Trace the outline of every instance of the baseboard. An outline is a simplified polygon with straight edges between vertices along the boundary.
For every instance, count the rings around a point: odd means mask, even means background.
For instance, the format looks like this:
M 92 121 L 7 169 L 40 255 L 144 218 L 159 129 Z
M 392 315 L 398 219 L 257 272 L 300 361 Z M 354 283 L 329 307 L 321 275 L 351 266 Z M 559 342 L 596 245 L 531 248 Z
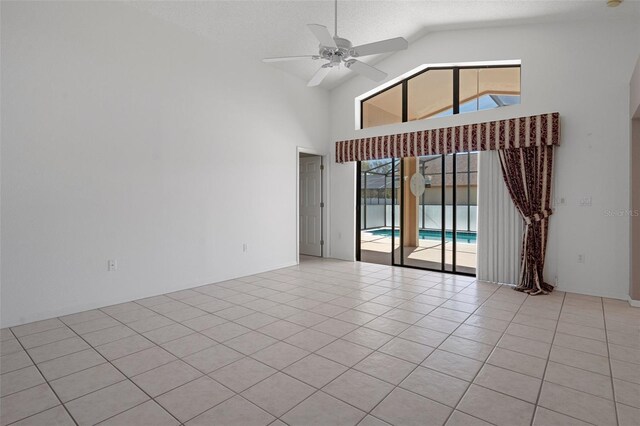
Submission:
M 575 293 L 590 296 L 606 298 L 626 301 L 628 298 L 628 293 L 618 294 L 610 293 L 606 291 L 602 291 L 599 289 L 586 289 L 579 287 L 560 284 L 553 288 L 556 290 L 571 293 Z
M 640 300 L 635 300 L 630 298 L 629 297 L 628 302 L 632 307 L 636 307 L 640 308 Z
M 53 308 L 44 312 L 39 312 L 35 314 L 27 315 L 20 320 L 0 321 L 0 327 L 3 328 L 13 327 L 33 322 L 45 320 L 105 307 L 118 304 L 155 296 L 194 288 L 202 286 L 236 279 L 248 276 L 274 271 L 285 268 L 292 267 L 298 264 L 294 261 L 290 261 L 249 271 L 227 275 L 216 278 L 214 281 L 206 280 L 202 282 L 190 283 L 162 289 L 161 293 L 150 291 L 131 294 L 117 298 L 97 301 L 93 301 Z

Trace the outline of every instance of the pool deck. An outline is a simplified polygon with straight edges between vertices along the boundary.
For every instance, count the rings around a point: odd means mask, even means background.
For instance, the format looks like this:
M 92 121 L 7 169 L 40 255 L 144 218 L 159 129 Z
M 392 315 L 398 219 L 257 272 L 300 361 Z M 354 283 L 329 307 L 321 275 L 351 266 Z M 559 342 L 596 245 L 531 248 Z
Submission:
M 405 260 L 404 264 L 410 266 L 424 267 L 434 269 L 439 269 L 442 257 L 442 245 L 440 241 L 423 239 L 419 239 L 419 247 L 405 246 L 403 251 Z M 374 235 L 364 230 L 361 234 L 361 260 L 367 262 L 383 264 L 389 264 L 391 256 L 391 236 L 384 236 Z M 456 259 L 458 273 L 459 272 L 475 273 L 475 269 L 477 264 L 477 245 L 473 244 L 457 242 Z M 448 241 L 445 245 L 445 262 L 451 264 L 453 256 L 453 243 Z M 398 238 L 396 238 L 394 249 L 399 252 L 400 247 Z

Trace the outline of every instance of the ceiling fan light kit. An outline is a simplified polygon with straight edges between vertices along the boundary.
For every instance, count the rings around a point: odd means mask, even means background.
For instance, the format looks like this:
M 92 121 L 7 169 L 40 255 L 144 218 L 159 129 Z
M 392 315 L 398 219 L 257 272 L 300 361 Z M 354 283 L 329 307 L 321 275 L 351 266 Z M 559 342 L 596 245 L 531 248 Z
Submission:
M 409 43 L 402 37 L 393 38 L 354 47 L 349 40 L 337 36 L 337 0 L 335 0 L 335 31 L 333 37 L 325 26 L 317 24 L 308 24 L 309 29 L 319 42 L 319 51 L 317 55 L 292 56 L 283 57 L 265 58 L 262 62 L 278 62 L 310 59 L 315 60 L 321 59 L 327 61 L 316 72 L 306 86 L 312 87 L 319 85 L 334 67 L 339 67 L 342 63 L 348 69 L 374 81 L 382 81 L 387 77 L 386 73 L 355 58 L 377 54 L 397 51 L 407 49 Z

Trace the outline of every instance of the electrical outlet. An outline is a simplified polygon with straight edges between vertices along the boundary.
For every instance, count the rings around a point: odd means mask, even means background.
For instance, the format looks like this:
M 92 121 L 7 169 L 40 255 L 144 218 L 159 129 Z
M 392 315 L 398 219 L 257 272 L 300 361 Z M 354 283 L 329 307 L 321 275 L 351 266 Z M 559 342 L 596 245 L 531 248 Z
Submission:
M 117 269 L 117 261 L 115 260 L 108 260 L 107 265 L 107 270 L 110 272 L 116 271 Z
M 247 243 L 243 243 L 243 252 L 247 252 L 248 251 L 248 247 Z
M 585 263 L 585 255 L 583 254 L 578 254 L 578 260 L 577 258 L 578 263 L 582 264 Z

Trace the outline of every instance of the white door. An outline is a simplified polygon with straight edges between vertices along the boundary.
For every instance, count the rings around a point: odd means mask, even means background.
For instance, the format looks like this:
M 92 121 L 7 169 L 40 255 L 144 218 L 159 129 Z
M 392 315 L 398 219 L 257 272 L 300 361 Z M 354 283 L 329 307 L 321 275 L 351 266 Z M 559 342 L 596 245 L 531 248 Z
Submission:
M 300 237 L 299 248 L 300 254 L 318 256 L 322 256 L 322 209 L 321 205 L 322 201 L 321 162 L 321 156 L 307 156 L 299 158 L 300 180 L 299 208 L 300 220 Z

